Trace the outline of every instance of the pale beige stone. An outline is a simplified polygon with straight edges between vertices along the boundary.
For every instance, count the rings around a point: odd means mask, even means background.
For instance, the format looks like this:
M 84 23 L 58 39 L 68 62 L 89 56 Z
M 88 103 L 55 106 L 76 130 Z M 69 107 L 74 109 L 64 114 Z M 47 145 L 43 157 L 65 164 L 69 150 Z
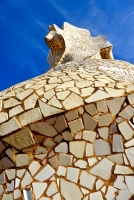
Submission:
M 24 126 L 31 123 L 35 122 L 42 119 L 43 117 L 42 116 L 39 108 L 34 108 L 30 110 L 20 115 L 19 114 L 19 119 L 21 123 L 22 126 Z
M 50 85 L 45 85 L 45 91 L 47 91 L 57 87 L 59 84 L 48 84 Z
M 112 116 L 108 113 L 106 114 L 102 114 L 104 115 L 100 116 L 100 119 L 98 124 L 100 127 L 103 126 L 109 126 L 112 122 L 113 121 Z
M 80 94 L 80 92 L 78 88 L 76 87 L 71 87 L 73 88 L 68 88 L 69 90 L 77 94 Z
M 94 85 L 95 83 L 95 87 L 100 87 L 98 88 L 103 87 L 106 86 L 104 85 L 106 84 L 99 81 L 95 81 Z
M 99 178 L 96 182 L 96 190 L 99 190 L 104 184 L 105 183 L 101 180 Z
M 79 107 L 78 110 L 78 111 L 81 116 L 84 112 L 84 108 L 83 107 Z
M 114 152 L 123 152 L 124 150 L 122 138 L 122 136 L 117 134 L 114 134 L 113 137 L 112 150 Z
M 33 161 L 29 166 L 28 168 L 32 176 L 36 175 L 35 174 L 36 172 L 37 174 L 37 172 L 40 168 L 41 166 L 39 162 L 35 161 Z
M 85 128 L 84 127 L 81 119 L 80 117 L 79 119 L 77 119 L 68 123 L 69 127 L 70 128 L 72 133 L 76 133 L 81 130 Z
M 16 157 L 16 166 L 19 167 L 25 166 L 29 165 L 30 161 L 30 157 L 29 154 L 17 154 Z
M 114 199 L 116 194 L 117 191 L 118 193 L 118 190 L 112 186 L 108 186 L 108 189 L 106 195 L 105 194 L 106 199 L 110 199 L 108 200 L 113 199 Z
M 20 169 L 18 170 L 17 171 L 17 177 L 21 178 L 24 174 L 26 171 L 26 169 Z
M 80 160 L 77 160 L 74 164 L 75 166 L 81 168 L 82 169 L 86 169 L 87 167 L 87 162 L 84 160 L 78 159 Z
M 8 114 L 5 112 L 0 112 L 0 123 L 2 123 L 8 120 Z
M 65 100 L 65 99 L 70 93 L 70 91 L 66 90 L 68 91 L 64 91 L 58 92 L 56 93 L 57 99 L 61 100 Z
M 121 98 L 117 98 L 110 100 L 108 100 L 106 101 L 107 105 L 109 108 L 112 114 L 115 115 L 120 111 L 121 107 L 123 104 L 125 100 L 125 97 L 119 97 Z
M 14 116 L 13 118 L 12 118 L 7 122 L 4 123 L 0 125 L 0 136 L 2 136 L 7 135 L 7 134 L 17 130 L 20 128 L 21 128 L 21 127 L 18 121 Z
M 62 103 L 66 110 L 69 110 L 80 106 L 84 104 L 83 99 L 79 96 L 76 94 L 72 92 Z
M 97 91 L 87 98 L 85 100 L 86 103 L 89 103 L 94 102 L 100 100 L 106 99 L 112 96 L 109 95 L 109 94 L 103 91 L 99 90 L 97 90 Z
M 109 134 L 108 131 L 109 131 L 108 127 L 104 127 L 102 128 L 98 128 L 98 131 L 101 138 L 106 139 L 107 139 Z
M 81 91 L 81 95 L 82 97 L 86 97 L 90 95 L 94 92 L 95 89 L 92 87 L 85 87 L 87 88 L 82 88 Z
M 81 191 L 78 186 L 74 183 L 69 182 L 61 178 L 60 181 L 60 189 L 61 193 L 64 198 L 65 199 L 70 200 L 74 199 L 72 200 L 81 200 L 83 196 Z
M 21 150 L 30 146 L 34 145 L 36 143 L 30 130 L 28 129 L 30 128 L 25 128 L 13 134 L 8 136 L 5 138 L 3 138 L 3 141 L 9 144 L 15 148 Z
M 26 100 L 24 100 L 24 109 L 27 110 L 35 107 L 38 97 L 36 94 L 34 94 L 30 95 L 27 99 L 26 97 Z
M 91 104 L 84 106 L 86 111 L 87 111 L 87 113 L 91 114 L 89 115 L 93 115 L 97 114 L 97 112 L 96 108 L 94 104 Z
M 101 139 L 97 139 L 94 143 L 94 150 L 96 155 L 99 156 L 110 155 L 111 153 L 111 148 L 108 142 L 105 141 Z
M 4 193 L 2 199 L 3 200 L 13 200 L 13 193 L 7 194 Z
M 127 141 L 128 140 L 132 138 L 134 133 L 134 131 L 129 125 L 126 121 L 124 121 L 119 124 L 118 125 L 119 129 L 121 133 L 124 137 Z
M 76 119 L 79 118 L 78 114 L 78 110 L 74 109 L 76 110 L 72 110 L 66 113 L 65 116 L 68 121 L 71 121 Z
M 130 140 L 123 145 L 126 147 L 134 146 L 134 138 Z
M 36 199 L 39 199 L 47 187 L 47 183 L 45 183 L 33 182 L 32 185 L 33 189 Z
M 125 150 L 125 152 L 127 157 L 129 161 L 131 166 L 134 167 L 134 147 L 131 147 Z
M 7 175 L 8 180 L 11 180 L 15 178 L 15 169 L 7 169 L 9 170 L 5 170 L 6 175 Z
M 19 189 L 15 189 L 14 192 L 14 199 L 22 198 L 21 197 L 21 191 Z
M 14 116 L 23 112 L 24 110 L 21 105 L 19 105 L 9 110 L 9 117 L 10 117 Z
M 92 81 L 84 80 L 80 81 L 79 81 L 75 83 L 76 85 L 76 87 L 81 88 L 83 88 L 91 86 L 93 83 Z
M 115 164 L 106 158 L 105 158 L 102 160 L 94 166 L 91 168 L 90 173 L 99 177 L 105 180 L 109 180 L 111 176 L 111 174 L 112 166 Z
M 100 101 L 95 104 L 97 104 L 97 108 L 98 112 L 103 112 L 104 113 L 108 112 L 108 111 L 105 101 Z
M 67 89 L 66 88 L 72 87 L 70 88 L 74 87 L 74 81 L 69 81 L 67 82 L 66 82 L 62 84 L 61 83 L 58 87 L 57 85 L 57 88 Z
M 21 102 L 13 98 L 9 98 L 8 100 L 4 101 L 4 108 L 8 108 L 13 107 L 19 104 L 21 104 Z
M 59 176 L 65 176 L 66 174 L 66 172 L 67 168 L 62 166 L 58 166 L 58 168 L 56 174 Z
M 39 88 L 41 89 L 37 89 L 36 92 L 38 96 L 40 96 L 44 94 L 44 92 L 43 88 Z
M 55 147 L 55 152 L 68 153 L 68 146 L 66 142 L 61 142 L 60 144 Z
M 131 94 L 127 96 L 129 97 L 127 97 L 129 102 L 131 105 L 134 104 L 134 93 Z M 133 85 L 133 87 L 134 87 L 134 86 Z
M 39 100 L 39 105 L 42 113 L 44 117 L 52 116 L 52 115 L 60 113 L 64 111 L 65 110 L 63 110 L 56 108 L 55 108 L 44 103 L 40 101 Z
M 46 180 L 52 176 L 55 172 L 49 164 L 45 165 L 47 166 L 44 166 L 42 170 L 38 173 L 37 174 L 34 178 L 39 181 L 42 182 Z
M 74 156 L 70 155 L 59 153 L 59 165 L 64 166 L 71 166 L 72 164 L 73 157 Z
M 48 153 L 48 150 L 42 146 L 38 146 L 36 149 L 35 154 L 37 155 L 41 154 L 45 154 Z
M 73 141 L 69 143 L 69 147 L 70 153 L 71 153 L 77 158 L 83 158 L 85 146 L 86 143 L 83 141 Z
M 30 127 L 31 130 L 39 133 L 46 136 L 51 137 L 52 137 L 58 134 L 58 133 L 54 127 L 46 122 L 38 122 L 40 123 L 31 124 Z
M 93 190 L 95 181 L 96 181 L 96 177 L 88 173 L 87 171 L 83 170 L 81 171 L 80 180 L 80 185 L 88 189 L 89 190 Z
M 56 77 L 51 78 L 53 77 L 51 77 L 48 81 L 49 84 L 56 83 L 62 83 L 62 81 Z
M 49 100 L 48 104 L 57 108 L 62 108 L 62 105 L 59 100 L 56 100 L 58 99 L 54 96 Z
M 134 90 L 134 85 L 128 85 L 127 88 L 127 92 L 133 92 Z
M 86 143 L 86 147 L 85 152 L 86 150 L 86 155 L 87 157 L 92 156 L 93 156 L 94 152 L 93 151 L 93 145 L 89 143 Z
M 134 115 L 134 109 L 129 105 L 125 107 L 119 114 L 119 116 L 120 116 L 128 120 L 130 120 Z
M 88 114 L 85 112 L 83 115 L 84 129 L 89 130 L 94 130 L 95 129 L 97 125 L 97 121 Z
M 48 90 L 48 91 L 44 93 L 44 98 L 48 100 L 52 98 L 55 94 L 54 89 L 50 89 L 52 90 Z
M 68 167 L 67 170 L 67 174 L 66 179 L 70 180 L 72 182 L 77 183 L 78 180 L 79 170 L 78 168 L 70 167 Z
M 72 141 L 73 139 L 73 137 L 71 133 L 67 130 L 62 133 L 64 140 L 68 141 Z
M 83 139 L 91 142 L 95 142 L 94 141 L 96 137 L 96 132 L 84 130 L 83 133 Z
M 50 164 L 52 168 L 56 169 L 58 166 L 58 160 L 57 156 L 54 156 L 50 158 L 49 161 Z
M 105 87 L 105 89 L 110 96 L 113 97 L 119 97 L 124 95 L 124 90 L 122 89 L 116 89 Z
M 28 96 L 34 92 L 34 90 L 32 89 L 29 89 L 25 90 L 21 92 L 16 94 L 16 96 L 19 100 L 23 100 L 24 99 Z
M 21 188 L 23 189 L 28 185 L 32 183 L 33 181 L 32 177 L 28 171 L 26 171 L 26 173 L 23 178 L 21 182 Z
M 45 138 L 47 139 L 43 142 L 43 145 L 49 148 L 52 148 L 57 144 L 49 138 Z
M 125 175 L 132 174 L 134 173 L 133 170 L 132 171 L 129 167 L 116 164 L 114 171 L 114 174 L 121 174 Z

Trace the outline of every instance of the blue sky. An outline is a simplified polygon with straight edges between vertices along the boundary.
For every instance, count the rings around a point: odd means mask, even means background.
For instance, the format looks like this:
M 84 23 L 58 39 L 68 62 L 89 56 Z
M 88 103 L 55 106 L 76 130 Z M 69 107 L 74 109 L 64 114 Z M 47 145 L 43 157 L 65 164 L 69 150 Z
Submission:
M 75 26 L 88 29 L 93 37 L 103 34 L 106 36 L 107 40 L 113 44 L 113 54 L 115 59 L 128 61 L 134 64 L 134 0 L 61 0 L 0 0 L 0 91 L 5 89 L 15 84 L 42 74 L 48 69 L 49 65 L 47 62 L 47 55 L 49 50 L 44 41 L 44 37 L 48 32 L 48 26 L 54 23 L 60 27 L 61 27 L 64 21 L 68 22 Z

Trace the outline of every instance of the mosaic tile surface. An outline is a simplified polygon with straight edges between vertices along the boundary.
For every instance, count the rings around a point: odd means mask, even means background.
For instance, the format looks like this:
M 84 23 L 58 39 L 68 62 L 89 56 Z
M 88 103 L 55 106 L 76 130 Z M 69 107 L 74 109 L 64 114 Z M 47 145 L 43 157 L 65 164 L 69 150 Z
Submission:
M 67 42 L 70 36 L 64 36 L 74 30 L 74 39 L 70 39 L 74 48 L 70 54 L 73 55 L 75 50 L 85 42 L 87 37 L 89 38 L 86 45 L 88 46 L 91 38 L 93 47 L 85 49 L 88 59 L 84 59 L 85 54 L 76 61 L 76 57 L 72 56 L 73 61 L 64 59 L 62 64 L 55 66 L 54 56 L 50 63 L 51 66 L 47 73 L 37 77 L 13 86 L 6 90 L 0 92 L 0 193 L 0 199 L 5 200 L 23 200 L 25 195 L 31 195 L 33 200 L 128 200 L 134 199 L 134 65 L 123 61 L 113 60 L 110 44 L 100 36 L 99 39 L 89 37 L 89 33 L 87 30 L 79 29 L 65 23 L 63 32 L 55 26 L 50 27 L 49 42 L 51 53 L 59 49 L 52 39 L 62 42 L 62 48 Z M 81 39 L 80 44 L 75 46 L 80 35 L 86 34 L 88 35 Z M 70 58 L 67 50 L 72 47 L 67 47 L 66 55 Z M 63 48 L 59 54 L 60 58 L 62 53 Z M 105 58 L 106 50 L 108 50 L 107 56 Z M 93 55 L 100 55 L 98 58 Z M 59 34 L 63 34 L 60 39 Z M 98 50 L 94 51 L 95 47 Z

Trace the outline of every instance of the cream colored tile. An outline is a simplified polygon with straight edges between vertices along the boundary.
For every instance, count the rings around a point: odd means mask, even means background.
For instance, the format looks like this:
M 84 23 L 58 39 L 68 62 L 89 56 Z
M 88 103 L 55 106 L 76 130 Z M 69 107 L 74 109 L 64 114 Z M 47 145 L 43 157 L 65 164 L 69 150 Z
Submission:
M 61 110 L 62 106 L 62 105 L 58 99 L 54 96 L 48 101 L 48 105 L 55 106 L 53 107 L 60 108 Z
M 90 169 L 90 173 L 99 177 L 105 180 L 109 180 L 111 176 L 111 174 L 112 166 L 115 164 L 106 158 L 105 158 L 99 162 L 94 166 Z
M 85 100 L 86 103 L 96 102 L 96 101 L 105 99 L 110 97 L 112 96 L 107 93 L 103 91 L 99 90 L 96 91 L 96 92 L 91 95 L 87 98 Z
M 42 113 L 44 117 L 45 117 L 51 116 L 62 112 L 65 111 L 57 108 L 55 108 L 40 101 L 39 100 L 39 105 Z
M 24 126 L 31 123 L 35 122 L 42 119 L 43 117 L 42 116 L 39 108 L 34 108 L 30 110 L 20 115 L 19 114 L 19 119 L 21 123 L 22 126 Z
M 120 111 L 121 107 L 123 104 L 125 100 L 125 97 L 119 97 L 121 98 L 116 98 L 111 100 L 107 100 L 106 103 L 110 110 L 113 115 L 115 115 Z
M 108 113 L 106 114 L 102 114 L 104 115 L 100 116 L 100 119 L 98 124 L 100 127 L 103 126 L 109 126 L 112 122 L 113 121 L 112 116 Z
M 81 130 L 85 128 L 84 127 L 81 119 L 80 117 L 79 119 L 77 119 L 68 123 L 69 128 L 70 128 L 72 133 L 76 133 Z
M 96 115 L 97 113 L 97 112 L 96 108 L 94 104 L 91 104 L 84 106 L 87 113 L 89 113 L 91 115 Z
M 26 100 L 24 100 L 24 109 L 26 110 L 34 108 L 36 104 L 38 97 L 36 94 L 34 94 L 30 95 L 27 99 L 26 97 Z
M 83 99 L 79 96 L 76 94 L 72 92 L 62 103 L 65 109 L 68 110 L 78 107 L 84 104 Z
M 5 112 L 0 112 L 0 123 L 2 123 L 8 120 L 8 114 Z
M 84 155 L 85 143 L 84 141 L 73 141 L 75 142 L 71 142 L 69 143 L 69 147 L 70 153 L 71 153 L 77 158 L 83 158 Z
M 23 112 L 25 110 L 19 105 L 9 110 L 9 117 L 10 117 L 14 116 Z
M 21 127 L 18 121 L 18 120 L 14 117 L 12 118 L 8 121 L 0 125 L 0 136 L 2 136 L 7 135 L 7 134 L 17 130 L 20 128 L 21 128 Z

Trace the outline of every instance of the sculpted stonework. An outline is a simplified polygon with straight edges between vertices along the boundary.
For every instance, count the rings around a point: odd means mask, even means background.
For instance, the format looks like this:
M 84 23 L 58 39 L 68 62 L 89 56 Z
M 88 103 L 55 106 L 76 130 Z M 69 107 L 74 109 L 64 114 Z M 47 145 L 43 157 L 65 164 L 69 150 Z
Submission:
M 46 73 L 39 76 L 15 85 L 5 90 L 0 92 L 0 199 L 5 200 L 26 200 L 31 197 L 32 200 L 132 200 L 134 196 L 134 65 L 123 61 L 113 59 L 112 50 L 112 45 L 106 40 L 104 36 L 92 37 L 88 30 L 78 28 L 64 22 L 62 30 L 55 25 L 49 27 L 50 32 L 45 38 L 47 44 L 50 48 L 48 59 L 51 68 Z
M 113 59 L 112 50 L 112 45 L 106 40 L 105 36 L 92 37 L 89 31 L 88 30 L 75 27 L 65 22 L 63 25 L 62 29 L 55 25 L 49 26 L 50 33 L 49 31 L 49 33 L 45 38 L 46 43 L 50 49 L 50 52 L 48 57 L 48 61 L 51 66 L 52 67 L 62 63 L 65 63 L 70 61 L 74 61 L 92 59 L 94 58 L 99 59 Z

